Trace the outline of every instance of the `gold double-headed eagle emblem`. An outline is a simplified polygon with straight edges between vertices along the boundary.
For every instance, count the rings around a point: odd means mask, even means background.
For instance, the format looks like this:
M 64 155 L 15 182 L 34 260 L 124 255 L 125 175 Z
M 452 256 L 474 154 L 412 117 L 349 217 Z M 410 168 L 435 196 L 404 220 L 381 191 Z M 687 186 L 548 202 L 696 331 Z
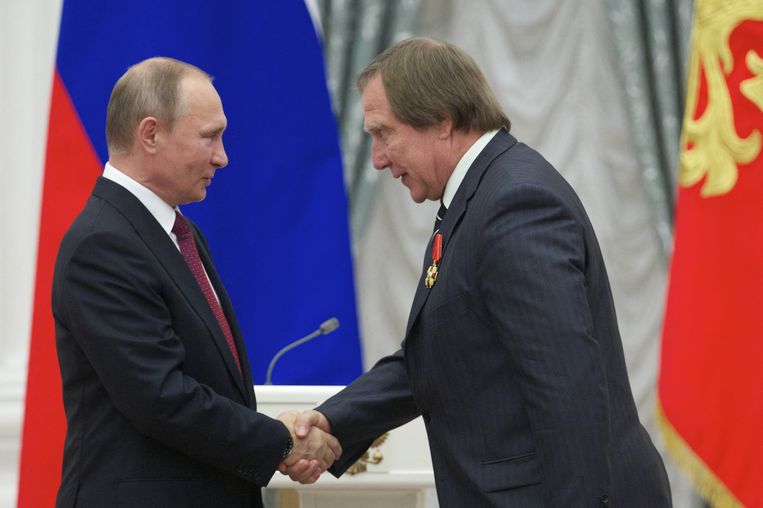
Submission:
M 681 144 L 679 181 L 682 186 L 689 187 L 705 178 L 700 191 L 702 197 L 717 196 L 729 192 L 736 184 L 740 166 L 755 161 L 761 152 L 761 132 L 754 128 L 744 139 L 738 135 L 732 104 L 732 92 L 737 96 L 737 90 L 730 90 L 727 78 L 736 67 L 730 45 L 731 34 L 744 22 L 763 22 L 763 10 L 760 0 L 746 0 L 731 2 L 724 0 L 704 0 L 696 3 L 693 33 L 694 38 L 690 58 L 687 96 Z M 757 50 L 751 49 L 745 54 L 744 63 L 752 76 L 739 83 L 739 92 L 763 113 L 763 59 Z M 703 77 L 708 99 L 700 115 L 696 118 L 700 89 Z

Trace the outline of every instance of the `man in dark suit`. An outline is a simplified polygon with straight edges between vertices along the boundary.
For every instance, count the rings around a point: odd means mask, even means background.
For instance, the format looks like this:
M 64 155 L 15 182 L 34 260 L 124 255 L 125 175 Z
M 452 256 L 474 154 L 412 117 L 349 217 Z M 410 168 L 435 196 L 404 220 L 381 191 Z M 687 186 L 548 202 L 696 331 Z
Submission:
M 228 164 L 221 137 L 227 124 L 220 99 L 207 74 L 191 65 L 168 58 L 151 58 L 130 68 L 115 85 L 108 107 L 107 134 L 110 158 L 85 207 L 63 239 L 56 262 L 53 286 L 53 309 L 67 423 L 62 478 L 56 506 L 262 507 L 260 488 L 268 483 L 279 463 L 290 464 L 301 458 L 310 462 L 306 476 L 314 478 L 342 452 L 335 439 L 321 431 L 297 439 L 292 433 L 294 415 L 286 414 L 274 419 L 257 412 L 249 363 L 231 302 L 218 276 L 203 237 L 195 225 L 180 214 L 177 205 L 203 200 L 216 171 Z
M 316 425 L 336 435 L 345 453 L 330 471 L 338 475 L 354 462 L 377 436 L 422 414 L 428 435 L 439 502 L 441 507 L 590 507 L 611 504 L 618 507 L 663 507 L 671 505 L 669 486 L 662 461 L 639 421 L 629 383 L 607 275 L 594 231 L 575 192 L 546 160 L 508 133 L 510 123 L 474 61 L 456 46 L 417 37 L 397 44 L 374 59 L 356 81 L 363 94 L 364 126 L 371 136 L 373 165 L 379 170 L 387 168 L 409 188 L 413 201 L 440 200 L 442 204 L 425 258 L 401 350 L 381 361 L 336 396 L 297 419 L 297 436 Z M 301 464 L 283 469 L 300 480 Z

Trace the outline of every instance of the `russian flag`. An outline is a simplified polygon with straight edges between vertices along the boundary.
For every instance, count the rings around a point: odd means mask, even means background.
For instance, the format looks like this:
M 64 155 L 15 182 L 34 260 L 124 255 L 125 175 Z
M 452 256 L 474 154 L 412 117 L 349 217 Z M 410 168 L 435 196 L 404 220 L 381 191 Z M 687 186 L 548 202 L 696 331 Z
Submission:
M 30 356 L 20 472 L 18 506 L 52 506 L 60 478 L 61 455 L 65 425 L 50 303 L 53 262 L 62 236 L 86 200 L 108 157 L 104 133 L 107 102 L 114 83 L 131 65 L 151 56 L 169 56 L 192 63 L 212 75 L 229 121 L 224 140 L 230 163 L 214 181 L 204 202 L 182 207 L 204 232 L 243 329 L 256 383 L 263 383 L 269 361 L 282 346 L 310 332 L 333 315 L 342 323 L 337 331 L 290 352 L 279 363 L 273 377 L 275 384 L 347 384 L 362 372 L 351 260 L 346 197 L 337 132 L 327 90 L 321 48 L 303 0 L 216 2 L 194 0 L 107 2 L 92 0 L 64 0 L 52 96 L 43 193 Z

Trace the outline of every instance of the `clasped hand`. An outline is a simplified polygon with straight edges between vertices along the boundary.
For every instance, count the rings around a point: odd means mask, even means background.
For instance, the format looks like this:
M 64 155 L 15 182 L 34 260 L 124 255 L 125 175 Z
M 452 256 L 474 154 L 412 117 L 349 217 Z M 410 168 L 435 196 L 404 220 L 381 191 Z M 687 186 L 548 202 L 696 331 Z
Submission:
M 276 416 L 290 431 L 293 442 L 293 447 L 291 452 L 278 467 L 279 471 L 283 474 L 288 474 L 291 479 L 303 484 L 311 484 L 341 456 L 342 450 L 338 440 L 330 434 L 330 426 L 325 416 L 316 411 L 307 411 L 300 413 L 293 411 L 288 411 Z

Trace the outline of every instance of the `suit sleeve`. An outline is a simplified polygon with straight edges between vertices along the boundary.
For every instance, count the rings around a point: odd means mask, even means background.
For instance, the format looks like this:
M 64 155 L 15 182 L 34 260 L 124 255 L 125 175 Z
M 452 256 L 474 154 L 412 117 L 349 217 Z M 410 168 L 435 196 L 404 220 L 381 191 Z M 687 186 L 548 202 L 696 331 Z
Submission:
M 164 444 L 197 459 L 227 470 L 259 485 L 267 484 L 281 459 L 290 433 L 283 424 L 215 392 L 183 371 L 185 355 L 184 340 L 195 340 L 189 337 L 179 338 L 173 328 L 173 315 L 162 294 L 164 289 L 154 271 L 157 265 L 150 263 L 145 247 L 131 237 L 109 233 L 94 233 L 85 237 L 76 248 L 65 268 L 62 290 L 54 307 L 60 309 L 60 320 L 70 329 L 115 406 L 139 431 Z M 206 335 L 197 340 L 209 340 Z
M 329 471 L 337 477 L 358 460 L 377 437 L 412 420 L 421 414 L 411 393 L 405 368 L 403 351 L 399 350 L 395 353 L 379 360 L 373 368 L 317 408 L 322 413 L 326 416 L 331 425 L 331 432 L 341 443 L 343 450 L 342 458 L 338 459 Z
M 592 316 L 587 297 L 585 227 L 556 195 L 534 186 L 523 186 L 509 190 L 494 189 L 493 208 L 483 212 L 485 228 L 481 235 L 480 247 L 482 254 L 477 270 L 479 285 L 490 315 L 516 371 L 541 465 L 546 506 L 577 506 L 582 500 L 595 498 L 609 483 L 609 468 L 607 456 L 609 417 L 607 384 L 601 343 L 593 334 Z

